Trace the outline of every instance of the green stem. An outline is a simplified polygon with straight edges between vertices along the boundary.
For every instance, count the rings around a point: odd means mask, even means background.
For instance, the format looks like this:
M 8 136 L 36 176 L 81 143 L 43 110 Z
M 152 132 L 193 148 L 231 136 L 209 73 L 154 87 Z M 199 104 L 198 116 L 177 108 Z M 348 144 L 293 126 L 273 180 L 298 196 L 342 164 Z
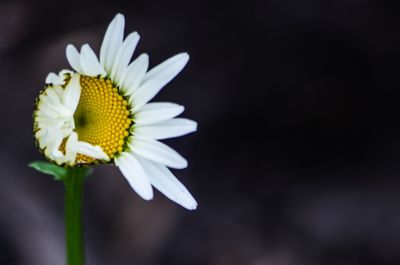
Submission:
M 84 265 L 84 253 L 82 217 L 82 202 L 84 181 L 86 176 L 90 173 L 88 168 L 83 168 L 78 167 L 74 168 L 68 168 L 64 181 L 66 190 L 65 193 L 65 218 L 66 240 L 66 249 L 67 265 Z

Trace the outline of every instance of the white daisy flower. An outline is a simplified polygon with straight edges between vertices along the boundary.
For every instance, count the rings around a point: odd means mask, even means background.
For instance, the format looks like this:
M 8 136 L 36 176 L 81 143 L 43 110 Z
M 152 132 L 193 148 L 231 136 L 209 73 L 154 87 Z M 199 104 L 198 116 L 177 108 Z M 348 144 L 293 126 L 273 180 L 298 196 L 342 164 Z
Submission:
M 196 131 L 197 123 L 189 119 L 175 118 L 184 111 L 184 107 L 175 103 L 163 102 L 148 102 L 183 69 L 189 59 L 188 53 L 178 54 L 148 71 L 149 58 L 147 54 L 142 54 L 130 63 L 132 56 L 140 37 L 137 32 L 130 33 L 124 40 L 124 16 L 118 13 L 108 27 L 101 46 L 99 59 L 88 44 L 84 44 L 79 51 L 71 44 L 66 47 L 66 56 L 73 70 L 62 70 L 59 74 L 51 73 L 46 77 L 46 85 L 36 100 L 34 115 L 34 133 L 39 148 L 50 161 L 59 165 L 71 166 L 90 165 L 98 163 L 114 163 L 120 170 L 131 186 L 144 200 L 153 199 L 153 186 L 170 199 L 188 209 L 195 209 L 198 204 L 188 191 L 176 178 L 168 168 L 183 169 L 189 164 L 182 156 L 159 140 L 181 136 Z

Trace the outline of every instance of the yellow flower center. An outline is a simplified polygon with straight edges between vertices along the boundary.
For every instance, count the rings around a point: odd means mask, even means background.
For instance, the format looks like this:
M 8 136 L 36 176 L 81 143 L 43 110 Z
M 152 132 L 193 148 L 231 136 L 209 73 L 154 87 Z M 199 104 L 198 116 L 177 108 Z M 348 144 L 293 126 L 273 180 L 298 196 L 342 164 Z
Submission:
M 75 124 L 75 130 L 80 141 L 85 141 L 93 145 L 98 145 L 111 159 L 124 150 L 129 133 L 129 129 L 132 123 L 132 116 L 128 106 L 128 102 L 119 92 L 109 79 L 99 78 L 96 77 L 80 76 L 81 94 L 80 100 L 74 116 Z M 78 154 L 76 161 L 79 163 L 95 163 L 96 159 Z

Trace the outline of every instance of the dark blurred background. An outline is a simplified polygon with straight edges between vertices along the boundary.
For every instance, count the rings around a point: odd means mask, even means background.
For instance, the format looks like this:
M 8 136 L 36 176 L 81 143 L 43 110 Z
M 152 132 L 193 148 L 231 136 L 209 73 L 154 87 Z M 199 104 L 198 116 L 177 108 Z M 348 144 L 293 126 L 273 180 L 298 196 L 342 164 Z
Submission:
M 188 66 L 156 99 L 176 102 L 187 106 L 183 116 L 199 121 L 198 133 L 166 142 L 181 152 L 189 161 L 189 169 L 174 172 L 199 201 L 198 211 L 190 212 L 176 205 L 157 192 L 154 201 L 145 202 L 134 193 L 116 167 L 100 166 L 86 183 L 85 204 L 87 265 L 209 264 L 214 265 L 309 265 L 400 264 L 400 104 L 400 2 L 393 0 L 339 0 L 335 1 L 297 0 L 199 1 L 27 1 L 0 1 L 0 121 L 0 264 L 64 265 L 63 186 L 49 177 L 36 172 L 26 166 L 29 161 L 42 159 L 35 147 L 32 135 L 32 111 L 34 99 L 43 85 L 47 73 L 69 67 L 65 58 L 65 48 L 68 43 L 79 45 L 88 42 L 98 52 L 106 27 L 118 11 L 126 15 L 126 32 L 137 30 L 142 37 L 136 54 L 148 52 L 152 67 L 178 52 L 186 51 L 192 56 Z

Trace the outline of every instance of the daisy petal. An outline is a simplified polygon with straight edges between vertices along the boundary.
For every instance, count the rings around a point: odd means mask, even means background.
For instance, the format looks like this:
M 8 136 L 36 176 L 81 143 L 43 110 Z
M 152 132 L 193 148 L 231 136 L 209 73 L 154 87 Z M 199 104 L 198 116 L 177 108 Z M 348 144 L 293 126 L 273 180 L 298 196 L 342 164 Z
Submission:
M 112 70 L 110 77 L 112 79 L 118 84 L 122 77 L 131 59 L 135 49 L 139 41 L 140 37 L 138 33 L 134 31 L 134 33 L 129 34 L 118 51 Z
M 63 79 L 67 76 L 74 74 L 72 73 L 74 72 L 68 69 L 64 69 L 59 72 L 59 77 Z
M 156 79 L 161 81 L 165 84 L 166 84 L 174 78 L 184 67 L 187 63 L 189 59 L 189 55 L 186 53 L 180 53 L 168 59 L 162 63 L 152 69 L 148 72 L 147 72 L 143 81 L 144 82 L 145 82 L 152 79 Z
M 52 111 L 47 105 L 45 101 L 48 100 L 48 97 L 44 97 L 40 99 L 42 101 L 38 107 L 37 116 L 41 116 L 55 119 L 58 118 L 58 113 Z
M 109 159 L 108 155 L 105 153 L 104 152 L 100 146 L 95 146 L 89 143 L 82 141 L 78 141 L 77 145 L 76 146 L 76 151 L 81 154 L 92 157 L 92 158 L 99 159 L 103 160 L 108 161 Z
M 148 72 L 144 77 L 142 83 L 139 88 L 135 95 L 135 99 L 133 102 L 133 112 L 140 110 L 140 108 L 158 94 L 160 90 L 176 76 L 183 68 L 189 60 L 189 55 L 186 53 L 181 53 L 165 61 Z
M 76 132 L 72 132 L 70 136 L 68 137 L 65 148 L 66 150 L 66 162 L 71 165 L 73 165 L 75 162 L 77 155 L 77 150 L 76 152 L 78 141 L 78 136 Z
M 119 157 L 115 158 L 115 163 L 119 168 L 124 176 L 127 180 L 131 186 L 143 199 L 147 200 L 151 200 L 153 197 L 153 191 L 149 180 L 145 173 L 144 169 L 135 156 L 129 153 L 123 152 Z
M 70 117 L 74 114 L 73 113 L 71 110 L 60 103 L 57 104 L 49 102 L 43 102 L 43 105 L 47 107 L 47 109 L 50 109 L 53 113 L 57 114 L 57 117 Z
M 103 68 L 99 62 L 97 57 L 95 53 L 93 51 L 88 44 L 84 44 L 81 48 L 80 63 L 82 70 L 85 75 L 93 77 L 101 75 L 101 76 L 105 76 L 106 74 Z
M 40 144 L 40 148 L 43 149 L 47 147 L 52 140 L 51 138 L 52 136 L 53 129 L 50 127 L 48 127 L 44 129 L 44 131 L 43 135 L 39 144 Z
M 44 135 L 40 142 L 42 148 L 46 148 L 45 151 L 46 156 L 50 157 L 50 158 L 54 159 L 57 157 L 62 156 L 62 154 L 59 150 L 59 146 L 61 145 L 62 141 L 63 140 L 61 131 L 57 128 L 51 127 L 47 127 Z
M 133 141 L 130 145 L 132 152 L 150 160 L 156 162 L 160 163 L 169 167 L 179 169 L 186 168 L 188 164 L 185 158 L 184 158 L 178 153 L 173 149 L 166 145 L 158 141 L 152 139 L 141 137 L 134 137 Z
M 80 55 L 78 51 L 73 44 L 68 44 L 66 50 L 66 56 L 69 63 L 74 70 L 79 73 L 82 73 L 82 69 L 80 63 Z
M 125 92 L 126 90 L 127 95 L 131 95 L 135 93 L 146 72 L 148 68 L 149 60 L 149 58 L 147 54 L 142 54 L 130 64 L 121 78 L 119 83 L 118 84 Z
M 63 135 L 61 131 L 57 129 L 55 129 L 52 133 L 53 140 L 52 141 L 47 148 L 51 152 L 51 156 L 54 160 L 63 156 L 62 152 L 59 150 L 63 140 Z
M 170 119 L 174 118 L 180 114 L 184 111 L 184 107 L 180 105 L 174 103 L 164 102 L 156 102 L 154 103 L 149 103 L 142 107 L 140 111 L 134 115 L 134 120 L 136 124 L 141 125 L 151 124 Z
M 182 136 L 197 130 L 197 123 L 191 120 L 182 118 L 177 118 L 175 119 L 168 120 L 156 124 L 143 126 L 135 126 L 133 131 L 136 136 L 142 137 L 146 137 L 158 140 L 166 139 L 176 137 Z
M 46 84 L 61 85 L 63 84 L 63 80 L 61 80 L 61 78 L 56 74 L 52 72 L 51 73 L 50 72 L 46 78 L 45 82 Z
M 54 92 L 58 95 L 59 98 L 62 98 L 64 92 L 64 88 L 63 90 L 62 86 L 58 85 L 54 85 L 53 88 Z
M 143 85 L 139 87 L 137 91 L 132 98 L 132 106 L 133 104 L 132 112 L 135 113 L 139 111 L 142 107 L 154 97 L 158 94 L 162 87 L 158 81 L 156 80 L 150 80 L 150 81 Z
M 107 73 L 111 73 L 115 58 L 119 49 L 122 44 L 124 31 L 125 19 L 122 14 L 117 14 L 108 27 L 101 46 L 100 53 L 100 62 L 103 67 Z
M 80 75 L 78 74 L 74 74 L 66 87 L 64 91 L 63 98 L 63 102 L 66 107 L 70 109 L 72 113 L 74 113 L 78 105 L 80 98 L 81 91 L 80 80 Z
M 50 87 L 47 89 L 46 90 L 46 94 L 53 104 L 59 105 L 61 102 L 61 98 L 59 94 L 58 94 L 54 88 Z
M 170 199 L 175 202 L 187 209 L 191 210 L 195 210 L 197 207 L 197 203 L 196 201 L 184 185 L 164 166 L 160 164 L 148 161 L 149 160 L 138 157 L 137 158 L 143 167 L 152 185 Z

